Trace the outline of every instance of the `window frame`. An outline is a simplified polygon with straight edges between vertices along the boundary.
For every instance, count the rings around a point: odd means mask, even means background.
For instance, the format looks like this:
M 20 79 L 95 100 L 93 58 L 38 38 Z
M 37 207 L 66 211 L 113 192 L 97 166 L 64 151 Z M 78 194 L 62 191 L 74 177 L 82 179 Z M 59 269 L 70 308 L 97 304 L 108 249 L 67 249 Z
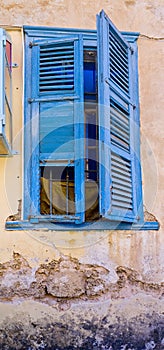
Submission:
M 54 37 L 69 36 L 78 34 L 83 36 L 83 44 L 84 50 L 98 47 L 97 46 L 97 30 L 88 30 L 68 29 L 58 28 L 38 27 L 24 26 L 25 40 L 25 66 L 28 65 L 28 73 L 26 69 L 25 78 L 26 83 L 25 90 L 25 102 L 24 139 L 25 146 L 24 149 L 24 181 L 23 214 L 21 222 L 12 223 L 8 222 L 5 227 L 8 229 L 23 229 L 41 229 L 46 227 L 51 230 L 76 230 L 111 230 L 115 229 L 120 230 L 147 230 L 151 229 L 156 230 L 160 227 L 157 222 L 145 222 L 144 224 L 143 217 L 142 184 L 141 177 L 140 154 L 140 141 L 138 137 L 135 138 L 135 145 L 136 155 L 135 162 L 137 183 L 139 184 L 137 193 L 138 209 L 138 219 L 136 223 L 120 222 L 100 219 L 100 220 L 87 223 L 87 222 L 80 225 L 77 225 L 69 223 L 53 223 L 43 217 L 38 219 L 37 215 L 30 218 L 26 215 L 30 200 L 28 191 L 29 183 L 28 172 L 26 167 L 28 156 L 28 150 L 31 147 L 29 134 L 31 134 L 30 117 L 32 101 L 30 92 L 31 88 L 30 81 L 32 77 L 32 71 L 29 67 L 30 63 L 30 59 L 26 49 L 34 40 L 41 39 L 53 39 Z M 133 50 L 133 68 L 135 73 L 134 80 L 135 89 L 134 89 L 133 94 L 135 102 L 135 120 L 137 125 L 136 130 L 137 135 L 139 135 L 140 121 L 139 110 L 138 87 L 138 57 L 137 40 L 140 33 L 126 32 L 121 33 L 130 44 Z
M 82 43 L 81 35 L 68 36 L 63 36 L 64 42 L 75 42 L 75 49 L 77 62 L 75 62 L 76 74 L 75 78 L 79 81 L 79 85 L 75 82 L 75 88 L 72 94 L 69 93 L 64 96 L 63 91 L 59 96 L 59 91 L 52 96 L 48 94 L 41 96 L 38 93 L 38 82 L 36 83 L 35 78 L 38 71 L 38 50 L 40 45 L 44 45 L 44 43 L 48 41 L 48 43 L 54 45 L 61 42 L 61 38 L 55 39 L 40 40 L 33 40 L 33 50 L 27 50 L 31 57 L 30 62 L 36 62 L 36 67 L 34 63 L 31 69 L 31 76 L 32 82 L 30 94 L 34 98 L 29 103 L 30 106 L 28 118 L 25 123 L 25 131 L 27 131 L 26 139 L 31 140 L 31 147 L 29 148 L 34 156 L 25 153 L 26 164 L 29 164 L 30 168 L 25 167 L 25 184 L 27 196 L 25 202 L 24 213 L 26 220 L 29 216 L 31 220 L 38 218 L 38 220 L 43 218 L 39 211 L 39 193 L 40 189 L 39 180 L 39 116 L 39 108 L 42 103 L 59 101 L 63 102 L 68 100 L 74 101 L 73 112 L 76 123 L 74 130 L 75 144 L 74 159 L 75 177 L 76 201 L 77 205 L 76 210 L 76 215 L 67 217 L 64 215 L 58 216 L 57 219 L 63 221 L 64 219 L 71 222 L 73 220 L 77 223 L 81 223 L 84 219 L 84 188 L 80 184 L 80 183 L 84 184 L 83 178 L 84 176 L 84 161 L 83 150 L 80 146 L 80 138 L 83 138 L 83 123 L 82 116 L 84 113 L 82 109 L 83 103 L 82 71 L 77 69 L 78 63 L 82 61 L 82 57 L 80 57 L 82 53 L 81 47 Z M 65 160 L 65 165 L 70 164 L 72 156 L 66 154 L 63 161 Z M 58 166 L 60 158 L 55 159 L 56 163 L 56 166 Z M 33 136 L 32 135 L 32 130 L 35 130 Z M 50 219 L 53 220 L 53 214 Z M 44 220 L 46 220 L 46 216 L 44 216 Z M 78 113 L 80 109 L 81 113 Z

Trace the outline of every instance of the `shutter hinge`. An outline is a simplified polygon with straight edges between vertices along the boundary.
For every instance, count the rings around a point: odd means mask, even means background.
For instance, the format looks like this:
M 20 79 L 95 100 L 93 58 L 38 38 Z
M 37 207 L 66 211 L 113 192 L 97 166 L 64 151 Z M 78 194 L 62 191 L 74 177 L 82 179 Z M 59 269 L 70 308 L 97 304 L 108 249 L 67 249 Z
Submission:
M 101 73 L 101 83 L 103 83 L 103 73 Z
M 105 78 L 105 82 L 109 85 L 110 85 L 110 81 L 109 78 Z
M 112 214 L 112 210 L 111 209 L 107 211 L 107 214 L 110 215 Z
M 134 54 L 134 50 L 130 45 L 130 49 L 132 56 Z
M 2 37 L 3 46 L 6 46 L 6 36 L 4 34 Z
M 132 107 L 134 111 L 137 107 L 134 103 L 130 102 L 129 103 Z
M 36 43 L 30 42 L 29 44 L 29 48 L 32 48 L 34 46 L 38 46 L 38 43 Z
M 2 124 L 3 127 L 5 124 L 5 115 L 3 114 L 1 115 L 0 116 L 0 121 Z
M 35 101 L 35 99 L 33 98 L 28 98 L 28 102 L 31 103 Z
M 16 63 L 13 63 L 12 66 L 12 68 L 18 68 L 20 66 Z

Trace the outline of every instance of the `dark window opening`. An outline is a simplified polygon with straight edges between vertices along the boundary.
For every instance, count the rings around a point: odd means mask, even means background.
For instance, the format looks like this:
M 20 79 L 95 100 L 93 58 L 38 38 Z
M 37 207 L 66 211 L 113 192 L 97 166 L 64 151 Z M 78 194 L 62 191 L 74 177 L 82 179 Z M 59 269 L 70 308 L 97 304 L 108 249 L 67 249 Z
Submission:
M 97 69 L 96 65 L 97 57 L 97 51 L 87 50 L 84 53 L 84 102 L 85 124 L 85 193 L 86 221 L 90 221 L 99 217 L 99 195 L 98 186 L 99 188 L 98 169 L 99 166 L 98 161 L 98 134 L 97 97 L 98 99 L 97 90 Z
M 40 213 L 43 215 L 75 215 L 75 204 L 74 181 L 74 167 L 54 166 L 42 166 L 41 169 L 41 181 L 40 204 Z

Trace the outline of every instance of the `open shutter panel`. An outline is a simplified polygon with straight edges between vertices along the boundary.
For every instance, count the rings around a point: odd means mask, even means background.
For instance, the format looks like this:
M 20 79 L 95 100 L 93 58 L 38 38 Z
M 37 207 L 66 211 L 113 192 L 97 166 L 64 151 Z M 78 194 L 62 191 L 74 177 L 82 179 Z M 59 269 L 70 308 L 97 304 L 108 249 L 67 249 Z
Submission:
M 35 70 L 34 66 L 33 90 L 34 96 L 31 97 L 39 103 L 38 114 L 39 154 L 40 164 L 51 166 L 69 166 L 74 167 L 75 218 L 75 223 L 81 223 L 84 219 L 84 156 L 84 144 L 79 138 L 83 139 L 84 129 L 83 92 L 83 49 L 81 36 L 74 36 L 64 37 L 61 39 L 48 40 L 43 42 L 35 42 L 31 44 L 33 52 L 33 60 L 38 63 L 38 73 L 36 82 Z M 69 217 L 65 214 L 65 221 L 69 221 Z M 64 216 L 60 219 L 64 221 Z
M 135 179 L 133 159 L 133 132 L 132 128 L 133 120 L 133 108 L 131 92 L 132 88 L 131 83 L 131 57 L 132 53 L 129 45 L 120 33 L 115 27 L 104 12 L 102 11 L 98 17 L 98 50 L 99 102 L 99 142 L 100 184 L 100 213 L 102 216 L 112 220 L 121 221 L 134 222 L 136 218 Z

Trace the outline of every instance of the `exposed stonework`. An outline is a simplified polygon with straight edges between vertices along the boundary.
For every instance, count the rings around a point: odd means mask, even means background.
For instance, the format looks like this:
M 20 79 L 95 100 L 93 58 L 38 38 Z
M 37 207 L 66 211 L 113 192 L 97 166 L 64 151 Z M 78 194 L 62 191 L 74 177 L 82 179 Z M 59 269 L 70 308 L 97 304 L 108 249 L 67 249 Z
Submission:
M 28 288 L 30 288 L 31 281 L 32 277 L 32 270 L 31 268 L 25 259 L 21 257 L 18 253 L 13 253 L 13 260 L 0 265 L 0 298 L 8 300 L 17 295 L 24 295 L 25 298 L 28 293 Z
M 54 299 L 54 303 L 65 300 L 75 300 L 79 298 L 82 300 L 87 300 L 104 296 L 110 297 L 111 299 L 124 298 L 134 295 L 141 292 L 159 297 L 162 297 L 164 293 L 164 283 L 152 283 L 144 281 L 140 275 L 135 271 L 126 267 L 117 267 L 116 272 L 118 276 L 118 279 L 116 283 L 111 283 L 110 271 L 102 266 L 85 264 L 80 263 L 77 259 L 66 256 L 63 257 L 58 260 L 54 260 L 47 264 L 42 264 L 36 269 L 32 269 L 26 260 L 19 253 L 13 253 L 13 260 L 0 265 L 0 300 L 3 301 L 12 300 L 20 298 L 31 298 L 46 302 L 52 304 Z
M 120 297 L 120 296 L 125 298 L 127 295 L 127 289 L 129 294 L 136 294 L 140 292 L 141 291 L 143 291 L 149 294 L 154 295 L 161 297 L 164 296 L 164 282 L 158 283 L 153 283 L 144 281 L 140 275 L 135 271 L 129 268 L 118 266 L 116 270 L 117 274 L 119 278 L 116 284 L 116 285 L 120 292 L 118 296 Z
M 74 259 L 65 257 L 65 258 L 58 261 L 53 261 L 48 264 L 41 265 L 39 269 L 36 272 L 36 284 L 45 285 L 46 293 L 59 298 L 74 298 L 79 297 L 84 295 L 88 296 L 92 296 L 97 295 L 105 291 L 105 283 L 109 284 L 109 271 L 103 267 L 97 266 L 88 265 L 80 264 L 77 259 Z
M 22 206 L 22 201 L 20 198 L 18 201 L 18 210 L 16 214 L 11 215 L 7 217 L 6 221 L 14 221 L 21 220 L 21 216 Z
M 145 208 L 145 205 L 144 207 L 144 221 L 149 221 L 147 222 L 156 221 L 157 222 L 158 221 L 156 217 Z
M 13 253 L 13 260 L 4 264 L 0 264 L 0 296 L 1 300 L 11 299 L 17 297 L 27 297 L 42 298 L 47 297 L 62 298 L 76 298 L 84 296 L 88 297 L 99 295 L 107 290 L 107 286 L 109 286 L 110 280 L 109 271 L 103 267 L 94 265 L 80 264 L 77 259 L 66 257 L 56 260 L 51 261 L 49 264 L 43 264 L 35 271 L 31 268 L 25 259 L 19 253 Z

